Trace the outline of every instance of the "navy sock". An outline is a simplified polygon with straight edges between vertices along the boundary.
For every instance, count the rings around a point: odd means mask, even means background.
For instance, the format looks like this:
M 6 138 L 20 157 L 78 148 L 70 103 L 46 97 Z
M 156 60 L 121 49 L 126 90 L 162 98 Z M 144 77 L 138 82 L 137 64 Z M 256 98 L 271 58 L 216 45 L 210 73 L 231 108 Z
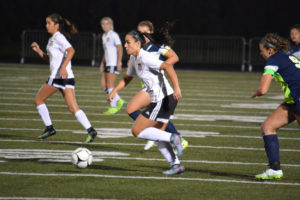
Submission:
M 172 133 L 176 133 L 180 135 L 180 134 L 177 130 L 174 124 L 170 121 L 169 121 L 167 126 L 165 130 L 167 132 Z
M 129 114 L 128 115 L 134 120 L 136 120 L 141 113 L 141 112 L 142 111 L 138 110 L 133 112 Z
M 272 135 L 266 135 L 263 133 L 262 133 L 265 146 L 265 150 L 269 161 L 270 167 L 271 169 L 276 170 L 280 170 L 280 162 L 279 145 L 278 138 L 276 134 Z

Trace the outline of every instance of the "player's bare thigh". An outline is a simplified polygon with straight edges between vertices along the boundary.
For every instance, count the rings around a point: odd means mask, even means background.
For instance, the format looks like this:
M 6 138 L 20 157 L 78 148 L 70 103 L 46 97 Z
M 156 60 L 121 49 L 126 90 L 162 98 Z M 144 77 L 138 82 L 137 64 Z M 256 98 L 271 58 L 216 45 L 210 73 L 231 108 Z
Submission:
M 151 103 L 151 99 L 148 93 L 144 91 L 141 90 L 134 96 L 128 104 L 126 110 L 127 113 L 129 114 L 135 111 L 145 107 L 149 105 Z
M 283 103 L 272 113 L 268 117 L 263 123 L 261 127 L 262 131 L 266 134 L 264 135 L 276 134 L 276 130 L 290 123 L 296 119 L 295 115 L 291 108 L 292 107 L 290 107 Z
M 134 124 L 132 128 L 132 134 L 136 137 L 146 128 L 151 127 L 155 127 L 163 130 L 166 126 L 168 124 L 164 124 L 164 123 L 151 120 L 150 120 L 142 115 L 139 115 Z
M 50 85 L 46 84 L 44 84 L 40 89 L 37 94 L 35 98 L 34 102 L 36 106 L 43 104 L 46 100 L 48 98 L 54 94 L 58 89 L 59 88 L 56 88 Z

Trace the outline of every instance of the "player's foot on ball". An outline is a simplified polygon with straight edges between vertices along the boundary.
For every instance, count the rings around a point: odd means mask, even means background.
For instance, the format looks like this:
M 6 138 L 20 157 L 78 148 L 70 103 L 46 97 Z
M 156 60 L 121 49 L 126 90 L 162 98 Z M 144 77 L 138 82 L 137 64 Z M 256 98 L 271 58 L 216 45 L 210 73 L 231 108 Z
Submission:
M 176 165 L 173 165 L 171 169 L 163 172 L 163 174 L 167 175 L 182 174 L 186 171 L 185 170 L 184 166 L 179 164 L 174 164 Z
M 181 141 L 181 136 L 179 134 L 175 133 L 171 135 L 171 141 L 170 141 L 175 147 L 177 151 L 177 156 L 180 157 L 182 156 L 183 150 L 182 144 Z
M 261 174 L 256 175 L 255 178 L 255 179 L 260 180 L 266 180 L 279 179 L 283 177 L 283 173 L 282 170 L 275 170 L 268 168 L 270 169 L 268 169 L 264 172 Z
M 42 135 L 38 136 L 39 139 L 45 139 L 51 136 L 56 134 L 56 130 L 54 129 L 53 125 L 49 125 L 51 126 L 47 126 Z
M 156 144 L 154 143 L 156 142 L 152 141 L 149 140 L 146 144 L 144 148 L 144 150 L 148 150 L 154 146 Z
M 87 129 L 88 133 L 88 135 L 86 139 L 86 143 L 90 143 L 93 142 L 94 138 L 97 136 L 97 132 L 93 127 L 89 127 L 91 128 Z
M 109 114 L 108 115 L 112 114 L 116 114 L 120 111 L 119 110 L 117 107 L 109 107 L 111 108 L 107 108 L 109 109 L 103 113 L 105 114 Z

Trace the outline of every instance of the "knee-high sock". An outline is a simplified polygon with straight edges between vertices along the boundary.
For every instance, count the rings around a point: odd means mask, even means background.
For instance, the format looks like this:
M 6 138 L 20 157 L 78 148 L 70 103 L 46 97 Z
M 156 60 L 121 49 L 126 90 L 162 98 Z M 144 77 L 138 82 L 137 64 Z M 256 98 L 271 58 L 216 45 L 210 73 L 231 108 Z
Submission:
M 116 107 L 117 105 L 117 103 L 120 99 L 120 97 L 117 92 L 115 96 L 113 99 L 110 104 L 112 108 L 113 107 Z M 110 88 L 106 91 L 108 91 L 108 94 L 110 94 L 114 88 Z
M 75 115 L 75 116 L 77 119 L 85 129 L 87 129 L 91 127 L 91 126 L 90 122 L 85 114 L 82 110 L 80 110 L 76 112 Z
M 280 168 L 280 160 L 279 145 L 278 138 L 276 134 L 274 135 L 266 135 L 263 133 L 262 132 L 263 137 L 265 150 L 269 161 L 270 167 L 271 168 L 275 170 L 279 170 Z
M 169 142 L 164 142 L 158 141 L 157 144 L 157 146 L 159 150 L 163 156 L 170 164 L 172 166 L 176 164 L 180 164 L 180 162 L 171 145 Z
M 170 142 L 170 139 L 172 134 L 165 131 L 163 131 L 157 128 L 151 127 L 149 127 L 140 132 L 140 134 L 136 137 L 143 139 L 155 141 L 159 141 Z
M 42 104 L 36 107 L 45 125 L 45 126 L 49 126 L 53 124 L 52 123 L 49 113 L 49 112 L 46 105 L 44 104 Z

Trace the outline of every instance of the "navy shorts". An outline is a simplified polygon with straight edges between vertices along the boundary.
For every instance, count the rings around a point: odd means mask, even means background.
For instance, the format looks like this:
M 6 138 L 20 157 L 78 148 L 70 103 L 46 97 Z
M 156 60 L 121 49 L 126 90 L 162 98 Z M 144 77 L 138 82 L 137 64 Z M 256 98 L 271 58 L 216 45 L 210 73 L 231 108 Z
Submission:
M 173 94 L 172 94 L 168 96 L 167 96 L 163 99 L 160 101 L 155 103 L 151 103 L 142 111 L 142 115 L 147 118 L 154 121 L 159 121 L 164 123 L 168 123 L 169 119 L 171 119 L 173 116 L 178 101 L 174 99 Z
M 105 66 L 104 69 L 104 73 L 106 73 L 117 74 L 117 76 L 120 72 L 117 70 L 117 66 Z
M 67 88 L 70 88 L 75 89 L 75 80 L 74 78 L 68 79 L 58 79 L 48 78 L 48 81 L 47 79 L 46 84 L 50 85 L 57 88 L 64 90 Z

